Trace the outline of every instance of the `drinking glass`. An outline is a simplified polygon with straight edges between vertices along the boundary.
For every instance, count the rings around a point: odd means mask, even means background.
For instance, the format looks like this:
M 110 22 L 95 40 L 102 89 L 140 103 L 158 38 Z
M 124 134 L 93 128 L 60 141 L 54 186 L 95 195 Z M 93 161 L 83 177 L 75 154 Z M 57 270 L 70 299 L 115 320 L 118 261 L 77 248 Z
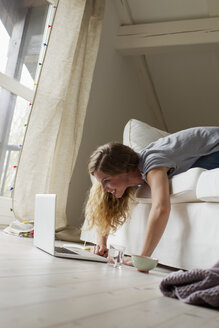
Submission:
M 123 261 L 125 249 L 125 247 L 120 245 L 110 244 L 109 247 L 107 262 L 110 264 L 114 264 L 112 265 L 116 268 L 121 268 Z

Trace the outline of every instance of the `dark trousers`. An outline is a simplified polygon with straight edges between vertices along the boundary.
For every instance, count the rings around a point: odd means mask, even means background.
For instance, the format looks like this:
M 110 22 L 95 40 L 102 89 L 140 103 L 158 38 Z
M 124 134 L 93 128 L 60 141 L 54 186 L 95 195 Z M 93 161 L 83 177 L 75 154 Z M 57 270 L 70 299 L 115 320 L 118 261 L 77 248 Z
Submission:
M 210 170 L 210 169 L 219 168 L 219 151 L 218 151 L 205 156 L 200 157 L 192 166 L 192 168 L 194 167 L 198 167 Z

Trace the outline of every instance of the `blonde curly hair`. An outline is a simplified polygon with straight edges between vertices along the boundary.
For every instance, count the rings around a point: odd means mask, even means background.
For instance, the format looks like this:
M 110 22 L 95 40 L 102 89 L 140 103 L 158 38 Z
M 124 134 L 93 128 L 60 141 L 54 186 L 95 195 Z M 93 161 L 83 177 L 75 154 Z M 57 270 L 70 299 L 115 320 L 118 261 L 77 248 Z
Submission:
M 100 183 L 96 181 L 92 186 L 89 193 L 88 200 L 85 207 L 85 214 L 88 231 L 96 224 L 98 234 L 105 236 L 111 231 L 115 232 L 119 226 L 123 225 L 127 221 L 131 203 L 134 202 L 135 187 L 128 187 L 121 198 L 117 198 L 109 192 L 104 193 Z M 93 176 L 95 171 L 99 170 L 104 173 L 112 176 L 137 170 L 139 161 L 139 156 L 133 149 L 120 143 L 113 142 L 103 145 L 97 148 L 92 154 L 89 161 L 88 170 L 91 175 Z

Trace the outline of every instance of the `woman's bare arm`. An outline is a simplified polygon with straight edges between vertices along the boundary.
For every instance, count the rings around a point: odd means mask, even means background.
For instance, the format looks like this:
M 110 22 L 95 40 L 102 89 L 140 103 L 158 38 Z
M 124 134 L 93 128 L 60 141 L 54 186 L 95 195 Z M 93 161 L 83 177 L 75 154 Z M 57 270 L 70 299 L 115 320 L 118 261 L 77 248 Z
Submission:
M 167 224 L 169 216 L 170 210 L 170 199 L 169 182 L 167 174 L 168 168 L 161 167 L 159 168 L 155 168 L 148 172 L 147 177 L 147 181 L 151 189 L 152 205 L 148 219 L 145 238 L 144 241 L 141 253 L 140 255 L 151 256 L 154 250 L 158 244 L 162 236 Z

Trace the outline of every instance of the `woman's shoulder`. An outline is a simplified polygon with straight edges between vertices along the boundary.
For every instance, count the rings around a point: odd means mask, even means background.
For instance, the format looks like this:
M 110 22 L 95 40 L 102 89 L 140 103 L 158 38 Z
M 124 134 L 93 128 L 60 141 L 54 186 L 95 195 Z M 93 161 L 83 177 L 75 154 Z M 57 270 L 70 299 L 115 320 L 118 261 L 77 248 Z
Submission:
M 215 126 L 197 126 L 199 127 L 195 127 L 189 128 L 172 133 L 153 142 L 147 145 L 138 153 L 140 157 L 143 155 L 148 155 L 155 151 L 157 154 L 157 152 L 165 149 L 166 152 L 172 151 L 175 149 L 177 150 L 179 146 L 182 147 L 182 145 L 187 146 L 187 144 L 191 146 L 191 141 L 198 142 L 202 142 L 203 138 L 205 140 L 219 139 L 219 127 Z

